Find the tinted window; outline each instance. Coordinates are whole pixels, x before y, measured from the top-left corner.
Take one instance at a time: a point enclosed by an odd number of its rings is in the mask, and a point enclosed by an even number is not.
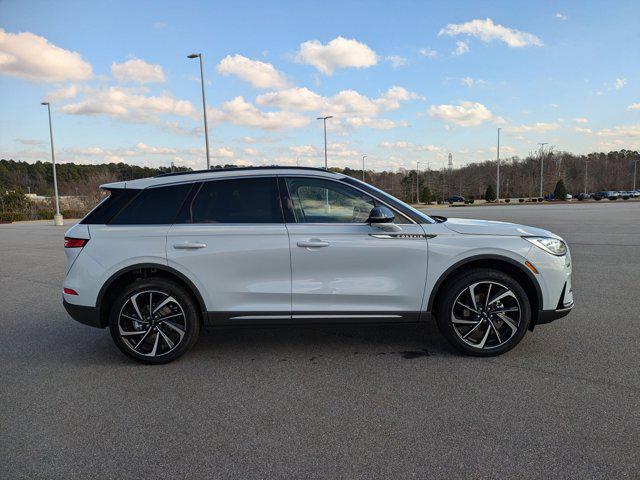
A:
[[[283,223],[276,179],[265,177],[263,178],[253,178],[210,181],[204,183],[192,202],[190,216],[192,223],[248,223],[252,224],[269,223]]]
[[[139,190],[127,189],[114,189],[109,192],[110,194],[97,205],[81,222],[83,224],[107,224],[112,217],[118,212],[134,197],[140,192]]]
[[[374,198],[344,184],[327,180],[312,178],[287,178],[287,187],[292,201],[297,223],[364,223],[368,219],[370,211],[376,205]]]
[[[113,224],[172,224],[185,198],[192,187],[191,183],[171,186],[150,188],[141,191],[121,212],[116,215],[110,223]]]

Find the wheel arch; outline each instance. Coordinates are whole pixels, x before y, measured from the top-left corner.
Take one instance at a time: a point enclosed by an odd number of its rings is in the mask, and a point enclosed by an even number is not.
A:
[[[476,268],[488,268],[500,271],[512,276],[521,284],[528,296],[531,306],[532,320],[529,328],[533,329],[537,321],[538,311],[542,308],[543,302],[542,290],[539,283],[532,272],[528,270],[524,265],[509,257],[491,254],[476,255],[463,259],[452,265],[439,277],[431,291],[427,306],[427,312],[433,314],[443,288],[449,280],[453,278],[461,272],[465,270]]]
[[[111,302],[115,297],[119,289],[137,280],[152,277],[162,277],[173,280],[181,285],[191,294],[197,305],[201,321],[206,318],[206,308],[204,300],[197,287],[185,275],[173,268],[166,265],[151,263],[142,263],[125,267],[111,275],[103,285],[98,294],[96,303],[99,313],[101,326],[104,327],[108,325],[109,307]]]

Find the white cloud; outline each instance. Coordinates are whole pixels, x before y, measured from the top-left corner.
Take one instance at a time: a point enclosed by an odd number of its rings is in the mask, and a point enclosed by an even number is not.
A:
[[[310,124],[310,119],[294,112],[282,111],[267,112],[259,110],[256,106],[251,103],[246,101],[241,95],[233,99],[222,104],[221,109],[211,109],[211,116],[214,121],[222,122],[224,121],[239,125],[249,126],[267,130],[277,130],[302,127]]]
[[[78,87],[75,85],[69,85],[68,87],[64,87],[48,93],[46,94],[45,99],[46,101],[53,102],[74,98],[78,95]]]
[[[434,58],[438,55],[437,51],[432,49],[428,47],[426,47],[419,50],[420,55],[421,55],[428,58]]]
[[[243,153],[247,155],[254,156],[259,156],[262,154],[261,153],[258,149],[251,147],[247,147],[243,149]]]
[[[354,39],[349,39],[339,36],[324,45],[318,40],[307,41],[301,44],[295,58],[299,62],[305,64],[312,65],[322,73],[326,75],[331,75],[336,68],[345,68],[349,67],[364,68],[376,65],[378,61],[378,55],[370,47]]]
[[[158,123],[158,114],[164,114],[182,116],[192,116],[197,111],[191,101],[175,99],[170,93],[165,92],[158,96],[147,96],[143,94],[144,90],[129,89],[118,87],[111,87],[106,89],[88,89],[82,101],[65,105],[59,109],[64,113],[75,115],[104,115],[142,123]]]
[[[589,134],[593,133],[592,129],[591,128],[579,127],[577,126],[574,128],[576,132]]]
[[[330,115],[341,115],[350,114],[364,116],[376,116],[384,112],[400,108],[400,102],[422,98],[421,96],[402,87],[394,86],[376,98],[370,98],[354,90],[344,90],[331,97],[324,97],[312,91],[305,87],[288,89],[282,91],[266,93],[257,97],[257,103],[265,106],[296,110],[321,112]]]
[[[451,36],[465,35],[476,37],[486,43],[497,40],[503,42],[512,48],[522,47],[530,45],[539,46],[543,45],[542,41],[536,36],[530,33],[521,31],[496,24],[489,18],[485,19],[475,19],[465,23],[459,24],[449,24],[438,33],[439,37],[444,35]]]
[[[463,101],[456,105],[432,105],[428,112],[429,116],[436,118],[446,123],[461,126],[475,126],[479,125],[485,121],[494,120],[495,118],[490,110],[482,104],[477,102]]]
[[[608,129],[603,129],[597,132],[597,136],[612,137],[640,137],[640,124],[636,124],[634,125],[626,125],[616,126],[612,128]]]
[[[480,79],[476,79],[467,76],[467,77],[460,78],[460,84],[469,87],[485,87],[488,83],[484,80]]]
[[[616,90],[619,90],[623,88],[627,83],[627,79],[625,78],[617,78],[615,81],[614,85]]]
[[[452,53],[453,55],[458,56],[462,55],[469,52],[470,50],[467,42],[463,41],[456,41],[456,48]]]
[[[588,118],[580,117],[578,118],[574,118],[573,121],[577,123],[585,124],[589,122]]]
[[[348,143],[329,143],[327,146],[328,156],[345,158],[352,157],[360,157],[360,152],[350,149]],[[297,156],[308,157],[321,157],[324,153],[324,149],[311,145],[297,145],[289,147],[290,152],[291,152]]]
[[[280,89],[289,86],[284,74],[278,71],[272,64],[250,59],[241,55],[237,54],[233,56],[229,55],[222,59],[216,68],[217,72],[224,76],[233,75],[250,83],[254,88],[275,88]]]
[[[400,56],[396,55],[391,55],[393,56],[387,56],[386,59],[387,60],[391,63],[393,68],[398,68],[406,65],[408,61],[405,57]]]
[[[33,146],[46,144],[44,140],[32,139],[28,139],[16,138],[15,141],[24,145],[28,145]]]
[[[546,132],[559,129],[560,125],[557,123],[553,123],[537,122],[532,124],[524,124],[505,127],[505,130],[512,133],[542,132]]]
[[[386,141],[378,145],[382,148],[387,149],[398,149],[407,150],[415,152],[438,152],[443,151],[443,148],[434,145],[426,144],[415,144],[411,142],[404,141],[400,141],[390,142]]]
[[[140,59],[131,59],[121,63],[112,62],[111,67],[111,72],[115,79],[121,82],[134,82],[142,84],[147,83],[162,83],[166,81],[162,66],[148,63]]]
[[[221,147],[213,149],[210,153],[213,158],[233,158],[235,155],[233,151],[225,147]]]
[[[80,81],[90,79],[93,75],[92,68],[90,64],[82,59],[79,53],[66,50],[50,43],[47,39],[29,32],[15,34],[7,32],[0,27],[0,73],[20,77],[28,80],[46,82]]]
[[[396,128],[397,124],[393,121],[389,119],[380,119],[369,117],[365,117],[351,116],[346,118],[347,125],[354,127],[367,127],[375,129],[383,129],[383,130]]]
[[[629,105],[627,108],[630,110],[640,110],[640,103],[636,103]]]
[[[568,18],[566,15],[559,12],[557,12],[554,16],[554,18],[558,19],[562,21],[566,21]]]

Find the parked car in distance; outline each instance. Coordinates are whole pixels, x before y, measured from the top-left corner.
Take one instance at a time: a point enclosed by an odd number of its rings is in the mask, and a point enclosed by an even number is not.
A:
[[[579,200],[586,200],[591,198],[591,194],[587,193],[580,193],[576,195],[575,198]]]
[[[65,234],[67,266],[63,287],[63,303],[70,316],[84,324],[109,329],[116,346],[127,356],[144,363],[166,363],[183,355],[194,345],[202,327],[328,323],[424,323],[434,317],[445,338],[462,353],[479,356],[499,355],[517,345],[529,329],[567,315],[573,307],[571,255],[561,237],[539,228],[493,221],[430,217],[382,191],[349,176],[320,169],[296,167],[249,167],[169,174],[101,186],[111,194]]]
[[[600,191],[596,193],[595,192],[594,197],[605,198],[618,198],[619,194],[619,192],[615,191]]]
[[[446,202],[451,203],[455,203],[460,202],[464,203],[465,202],[465,198],[461,196],[454,196],[456,195],[446,198]]]

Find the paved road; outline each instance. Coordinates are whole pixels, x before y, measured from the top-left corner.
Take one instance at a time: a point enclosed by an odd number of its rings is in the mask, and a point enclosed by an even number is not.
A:
[[[113,346],[108,332],[85,327],[68,318],[61,305],[60,282],[65,269],[61,244],[64,228],[41,225],[0,225],[0,477],[7,478],[321,478],[638,478],[640,466],[640,204],[611,203],[570,206],[516,206],[437,209],[437,214],[523,222],[549,228],[568,239],[574,258],[574,285],[577,307],[570,316],[527,335],[519,347],[498,359],[462,358],[449,349],[434,327],[228,329],[208,332],[184,359],[161,368],[130,363]]]

